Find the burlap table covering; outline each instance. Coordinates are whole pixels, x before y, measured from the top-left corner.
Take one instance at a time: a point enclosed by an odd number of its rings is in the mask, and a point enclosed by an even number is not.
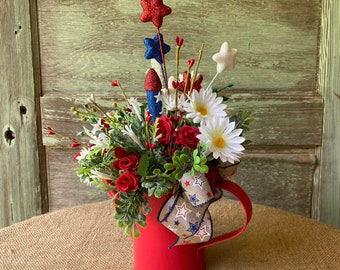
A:
[[[89,204],[39,216],[0,230],[0,269],[133,269],[132,241],[129,237],[124,235],[122,231],[116,227],[112,214],[113,210],[108,201]],[[212,270],[227,269],[340,269],[340,230],[331,227],[313,220],[265,206],[254,205],[253,219],[245,233],[236,239],[207,248],[206,252],[207,268]],[[235,229],[243,223],[244,215],[241,206],[235,201],[222,199],[210,207],[217,235],[227,230]]]

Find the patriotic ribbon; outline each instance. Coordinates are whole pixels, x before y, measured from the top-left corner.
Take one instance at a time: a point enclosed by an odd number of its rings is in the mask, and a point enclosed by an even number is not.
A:
[[[180,181],[180,187],[164,204],[159,214],[158,219],[162,224],[175,233],[178,237],[177,241],[170,246],[170,248],[177,245],[200,243],[209,241],[212,237],[212,223],[210,214],[208,208],[211,203],[221,198],[222,194],[221,189],[212,187],[206,175],[198,172],[196,172],[193,176],[188,173],[184,174]]]

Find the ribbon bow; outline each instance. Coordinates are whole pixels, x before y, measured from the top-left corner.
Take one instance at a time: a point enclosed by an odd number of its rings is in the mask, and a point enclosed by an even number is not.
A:
[[[205,242],[209,241],[212,237],[212,223],[210,214],[208,208],[211,203],[221,198],[222,194],[221,189],[214,187],[216,185],[211,185],[206,175],[198,172],[196,172],[193,176],[188,173],[184,174],[180,181],[180,187],[164,204],[159,214],[158,219],[161,223],[176,234],[179,238],[170,247],[177,245],[191,244]]]

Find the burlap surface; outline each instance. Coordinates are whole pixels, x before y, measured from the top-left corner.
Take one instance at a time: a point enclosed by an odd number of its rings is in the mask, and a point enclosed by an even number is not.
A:
[[[43,215],[11,226],[0,230],[0,269],[128,269],[133,269],[132,240],[116,227],[109,201],[80,206]],[[268,207],[254,205],[254,211],[253,218],[246,232],[238,238],[206,249],[207,270],[232,269],[340,269],[340,230],[328,226],[306,218]],[[211,206],[211,210],[216,234],[236,228],[242,224],[244,217],[242,209],[238,203],[230,200],[221,200]]]

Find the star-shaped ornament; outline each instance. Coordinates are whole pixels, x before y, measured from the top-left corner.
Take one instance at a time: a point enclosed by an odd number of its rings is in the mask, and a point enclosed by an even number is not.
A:
[[[143,9],[143,13],[141,14],[140,19],[143,22],[147,22],[151,21],[157,28],[161,27],[163,22],[163,18],[171,13],[171,8],[163,4],[163,0],[141,0],[140,2]]]
[[[228,42],[224,42],[221,46],[220,51],[212,56],[212,58],[217,64],[217,73],[221,73],[226,69],[233,69],[235,65],[235,60],[237,53],[237,49],[233,48],[229,46]]]
[[[210,236],[209,232],[207,230],[207,226],[205,225],[201,227],[195,235],[200,237],[200,240],[203,241],[204,237],[209,236]]]
[[[181,206],[176,205],[177,212],[176,215],[176,219],[177,217],[181,217],[185,220],[187,220],[187,216],[191,211],[191,210],[187,208],[184,202],[183,203]]]
[[[195,186],[199,186],[202,190],[204,182],[202,178],[202,175],[198,175],[200,176],[194,176],[194,178],[195,180],[193,185]]]
[[[160,34],[161,39],[161,43],[159,41],[159,37],[157,33],[152,40],[152,38],[145,38],[144,41],[144,45],[146,46],[146,50],[145,55],[144,54],[145,59],[152,59],[154,58],[158,63],[162,64],[163,63],[162,52],[161,54],[160,44],[161,44],[163,53],[164,55],[170,51],[170,46],[164,43],[162,34]]]
[[[188,227],[187,231],[193,233],[191,234],[195,234],[199,229],[199,225],[198,222],[193,223],[189,222],[189,229]]]
[[[198,197],[197,199],[197,194],[192,194],[194,195],[189,195],[190,200],[193,204],[194,205],[196,206],[199,201]]]

